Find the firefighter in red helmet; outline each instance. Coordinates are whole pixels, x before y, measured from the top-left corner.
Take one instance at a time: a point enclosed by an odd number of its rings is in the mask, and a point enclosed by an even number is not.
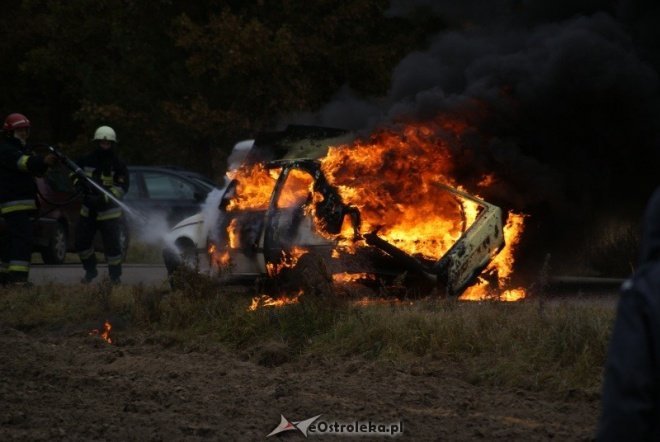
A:
[[[8,238],[4,239],[0,248],[0,284],[27,284],[32,250],[33,222],[31,218],[35,214],[37,206],[35,176],[43,176],[49,166],[55,163],[58,159],[50,153],[44,157],[33,154],[27,145],[31,123],[25,115],[17,113],[7,115],[2,128],[3,135],[0,141],[0,214],[6,222]]]

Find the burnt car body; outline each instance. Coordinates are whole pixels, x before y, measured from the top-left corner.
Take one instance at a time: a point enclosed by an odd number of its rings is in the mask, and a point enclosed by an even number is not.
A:
[[[436,183],[437,193],[454,200],[459,209],[465,200],[476,206],[478,211],[474,221],[468,224],[464,219],[460,236],[445,254],[434,259],[408,253],[379,235],[378,229],[362,233],[360,210],[343,202],[339,192],[326,179],[318,158],[324,156],[329,146],[351,138],[345,131],[314,128],[311,132],[297,128],[280,133],[257,138],[247,158],[248,163],[258,163],[277,176],[267,205],[256,210],[232,210],[231,204],[240,190],[236,180],[230,180],[214,210],[218,211],[217,220],[209,224],[201,213],[183,220],[170,233],[162,254],[170,276],[183,264],[228,282],[252,281],[256,278],[296,278],[295,273],[290,272],[302,255],[308,254],[322,263],[325,272],[330,275],[357,275],[354,280],[390,282],[402,276],[409,276],[433,286],[446,295],[456,296],[472,284],[504,245],[502,209],[480,199],[441,183]],[[292,198],[288,191],[292,178],[305,180],[307,190]]]

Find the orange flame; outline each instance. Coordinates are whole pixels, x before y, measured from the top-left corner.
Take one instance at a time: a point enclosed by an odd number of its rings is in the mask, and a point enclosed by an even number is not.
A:
[[[498,285],[500,287],[505,287],[509,284],[512,273],[515,260],[514,257],[514,252],[519,242],[524,229],[524,221],[525,215],[509,213],[504,229],[505,247],[493,259],[483,273],[496,272]],[[526,291],[522,288],[511,289],[498,292],[497,288],[490,287],[489,282],[481,278],[476,284],[468,288],[459,298],[461,300],[468,300],[477,301],[491,299],[506,301],[517,301],[526,297]]]
[[[272,277],[277,275],[285,268],[293,268],[297,263],[300,257],[309,252],[308,250],[302,247],[294,246],[289,252],[282,250],[282,261],[278,264],[267,263],[266,268],[267,266],[268,275]]]
[[[434,260],[443,255],[461,235],[464,227],[461,203],[454,197],[446,192],[439,191],[430,183],[439,182],[455,186],[452,178],[453,164],[448,143],[436,135],[438,129],[458,137],[465,128],[464,123],[446,120],[434,124],[409,124],[400,132],[383,130],[373,135],[366,141],[359,140],[352,144],[330,148],[327,156],[321,160],[323,170],[330,183],[338,188],[344,202],[359,209],[362,220],[362,232],[368,232],[379,229],[379,236],[410,254],[416,254]]]
[[[336,188],[344,203],[359,210],[361,221],[360,232],[353,232],[350,220],[345,219],[338,235],[324,234],[321,217],[313,216],[318,234],[337,241],[335,247],[345,253],[364,245],[354,233],[363,234],[376,231],[381,238],[411,255],[431,261],[437,260],[449,250],[478,216],[480,207],[477,203],[459,198],[448,192],[441,191],[434,183],[440,183],[464,190],[456,181],[455,152],[459,152],[463,135],[469,126],[464,120],[441,115],[433,121],[402,124],[398,127],[378,130],[367,139],[357,140],[351,144],[331,147],[325,157],[320,160],[322,170],[329,183]],[[486,271],[496,276],[498,287],[492,287],[483,279],[465,292],[461,299],[480,299],[496,297],[500,299],[519,299],[524,296],[524,289],[507,290],[513,270],[514,252],[524,228],[524,215],[510,214],[506,220],[504,249],[492,260]],[[238,181],[236,196],[229,203],[228,210],[263,210],[268,207],[275,183],[282,169],[267,170],[262,164],[232,170],[230,177]],[[313,191],[312,178],[307,172],[291,170],[278,201],[279,207],[289,207],[309,201],[317,203],[323,196]],[[267,268],[269,275],[276,275],[285,267],[293,266],[298,260],[294,253],[288,253],[281,264]],[[476,187],[484,189],[498,181],[494,174],[483,174]],[[312,216],[314,204],[308,204],[306,208]],[[232,243],[232,228],[231,223],[227,235]],[[498,290],[506,290],[495,296]]]
[[[301,289],[297,294],[290,297],[285,297],[273,298],[267,295],[262,295],[252,298],[251,304],[248,308],[249,311],[255,311],[259,308],[266,307],[279,307],[292,304],[298,303],[299,298],[304,293]]]
[[[273,176],[273,170],[267,170],[262,163],[249,166],[243,166],[236,170],[226,173],[230,178],[238,180],[236,196],[232,198],[227,207],[227,211],[248,210],[265,210],[268,206],[275,184],[277,176]]]
[[[361,280],[374,280],[376,279],[373,274],[363,273],[337,273],[332,275],[333,283],[346,283],[353,282]]]
[[[215,267],[220,267],[218,268],[226,267],[230,264],[231,260],[229,253],[227,250],[222,251],[218,250],[217,246],[213,243],[210,243],[208,247],[208,254],[210,258],[211,264]]]
[[[105,341],[109,344],[112,344],[112,338],[110,338],[110,332],[112,328],[112,327],[111,323],[107,320],[104,322],[104,326],[103,331],[99,331],[99,329],[94,329],[88,334],[91,336],[99,336]]]
[[[481,188],[485,188],[489,187],[494,184],[496,180],[494,175],[492,174],[487,174],[482,177],[482,178],[477,184],[477,186]]]
[[[437,182],[459,188],[452,177],[454,169],[450,143],[458,142],[467,125],[462,122],[443,118],[431,123],[411,123],[398,132],[383,130],[371,136],[369,140],[332,148],[322,162],[322,168],[330,183],[337,187],[345,203],[358,207],[362,217],[362,231],[368,232],[380,227],[379,236],[410,254],[436,260],[445,253],[478,216],[479,204],[468,200],[458,200],[447,193],[438,192],[431,184]],[[493,260],[486,271],[496,271],[499,287],[506,287],[513,271],[514,253],[524,227],[524,215],[510,214],[504,227],[505,247]],[[483,281],[469,289],[461,299],[492,297],[492,289]],[[500,299],[521,299],[525,293],[521,288],[501,294]],[[492,185],[497,179],[493,174],[484,175],[478,185],[484,187]]]
[[[297,169],[290,170],[289,175],[282,189],[280,197],[278,201],[279,208],[293,207],[303,203],[308,198],[312,191],[313,179],[308,173]]]
[[[228,246],[231,248],[238,248],[240,244],[239,239],[239,233],[238,218],[232,219],[227,227],[228,241]]]

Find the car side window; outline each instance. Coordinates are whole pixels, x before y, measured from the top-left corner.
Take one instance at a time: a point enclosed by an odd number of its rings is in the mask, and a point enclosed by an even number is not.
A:
[[[155,173],[144,173],[143,177],[149,198],[158,200],[163,199],[194,200],[194,186],[189,183],[171,175]]]
[[[140,189],[139,191],[138,172],[129,172],[129,187],[128,191],[125,195],[124,200],[135,200],[139,199]]]

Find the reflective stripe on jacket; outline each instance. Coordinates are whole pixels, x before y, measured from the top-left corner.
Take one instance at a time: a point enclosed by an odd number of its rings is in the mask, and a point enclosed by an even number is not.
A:
[[[15,207],[10,211],[34,209],[36,206],[35,200],[37,189],[36,185],[34,181],[34,176],[42,176],[47,171],[47,166],[44,161],[40,156],[32,155],[28,149],[24,148],[19,140],[15,138],[5,138],[0,140],[0,206],[18,201],[31,200],[30,207]]]
[[[37,207],[36,203],[34,199],[30,199],[28,200],[21,200],[9,201],[0,203],[0,213],[3,214],[24,210],[35,210]]]

